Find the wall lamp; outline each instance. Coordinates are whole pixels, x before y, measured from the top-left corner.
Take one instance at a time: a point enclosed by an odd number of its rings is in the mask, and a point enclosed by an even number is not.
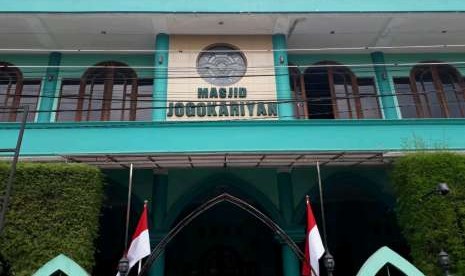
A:
[[[327,275],[330,276],[332,276],[335,269],[335,261],[333,256],[327,251],[325,255],[323,257],[323,262],[325,267],[327,271]]]
[[[163,56],[164,55],[159,55],[158,58],[158,62],[159,64],[163,64],[164,59]]]
[[[125,256],[123,256],[120,260],[118,264],[118,271],[120,275],[121,276],[127,276],[129,271],[129,261],[127,257]]]
[[[438,255],[438,263],[442,270],[444,274],[442,275],[447,276],[451,276],[450,271],[451,263],[450,258],[448,253],[442,249]],[[445,196],[449,194],[450,193],[450,189],[447,183],[441,182],[442,183],[438,183],[434,189],[421,197],[422,202],[425,198],[429,197],[434,194],[441,196]]]
[[[438,263],[442,269],[444,273],[445,276],[449,276],[451,275],[450,272],[449,273],[451,263],[450,262],[450,258],[448,254],[448,253],[443,250],[441,250],[441,251],[438,255]]]
[[[422,196],[421,199],[422,201],[434,194],[444,196],[450,193],[450,189],[447,183],[438,183],[435,188],[431,191]]]

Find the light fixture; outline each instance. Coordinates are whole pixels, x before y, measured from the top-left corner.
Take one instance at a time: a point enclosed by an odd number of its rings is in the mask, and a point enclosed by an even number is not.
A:
[[[327,250],[326,254],[323,257],[323,263],[327,271],[327,275],[330,276],[332,276],[335,269],[335,262],[334,257],[330,254],[328,250]]]
[[[442,249],[438,255],[438,262],[443,271],[445,276],[449,276],[450,274],[449,269],[450,271],[450,259],[448,253],[443,250]]]
[[[436,191],[438,195],[446,195],[450,193],[450,190],[447,183],[438,183],[436,187]]]
[[[159,55],[158,58],[158,62],[159,64],[163,64],[163,59],[164,61],[163,55]]]
[[[279,60],[280,64],[284,64],[284,57],[281,55],[279,58]]]
[[[383,80],[386,80],[387,78],[387,72],[384,70],[383,70],[381,75]]]
[[[127,276],[127,275],[129,271],[129,261],[127,257],[125,256],[123,256],[120,260],[118,264],[118,271],[120,275],[121,276]]]
[[[422,196],[421,196],[420,200],[422,201],[434,194],[440,195],[441,196],[445,196],[450,193],[450,189],[447,183],[441,182],[442,183],[438,183],[434,189],[427,193]]]

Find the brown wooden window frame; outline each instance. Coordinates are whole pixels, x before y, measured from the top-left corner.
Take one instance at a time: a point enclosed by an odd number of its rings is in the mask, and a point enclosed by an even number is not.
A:
[[[336,95],[335,80],[335,74],[343,75],[348,81],[344,82],[344,86],[345,96],[342,100],[346,101],[348,115],[345,119],[365,119],[361,101],[362,95],[360,95],[359,90],[358,79],[352,71],[348,67],[341,66],[337,63],[329,61],[315,63],[315,65],[322,65],[322,67],[308,67],[302,75],[298,69],[294,67],[295,70],[289,72],[291,89],[292,90],[297,104],[303,100],[305,103],[305,111],[303,115],[296,113],[296,117],[301,118],[310,118],[311,112],[309,105],[310,98],[307,94],[312,93],[312,87],[306,87],[305,74],[308,74],[312,69],[319,70],[325,70],[328,77],[328,84],[331,100],[331,108],[334,119],[340,119],[341,115],[339,111],[339,107],[337,101],[341,99]],[[368,77],[373,80],[373,90],[375,94],[371,96],[376,98],[376,103],[377,109],[374,111],[379,114],[377,118],[381,119],[382,117],[381,109],[378,98],[377,89],[373,78]],[[303,90],[301,99],[296,93],[296,86]],[[334,66],[325,66],[327,65],[336,65]]]
[[[443,83],[441,79],[439,70],[442,69],[448,70],[448,74],[454,78],[455,78],[455,82],[458,86],[459,91],[454,89],[457,100],[463,100],[462,105],[458,105],[461,117],[465,117],[465,83],[461,75],[456,68],[446,63],[442,64],[426,64],[424,65],[420,64],[411,69],[410,76],[410,85],[413,99],[415,103],[416,113],[418,118],[450,118],[451,114]],[[431,72],[431,78],[435,91],[427,91],[419,92],[417,77],[417,75],[421,69],[423,72]],[[432,108],[429,97],[436,97],[443,116],[441,117],[433,116],[431,108]],[[438,62],[427,62],[430,63],[440,63]]]
[[[4,97],[4,101],[0,103],[1,108],[0,112],[6,112],[7,114],[7,121],[13,122],[21,119],[21,114],[18,110],[18,108],[25,104],[21,102],[27,97],[36,99],[32,103],[28,103],[29,108],[29,112],[27,120],[28,122],[34,121],[36,112],[35,112],[39,101],[41,86],[41,79],[24,79],[21,70],[9,63],[4,62],[0,62],[0,81],[6,81],[5,77],[9,78],[7,89],[0,92]],[[24,96],[24,88],[30,85],[37,85],[37,92],[32,95]],[[3,113],[0,118],[4,119]],[[13,97],[12,101],[8,99]],[[12,88],[13,84],[15,88]]]
[[[79,81],[80,83],[79,90],[77,94],[77,100],[74,121],[136,121],[138,94],[138,81],[136,72],[124,63],[113,61],[108,61],[100,63],[89,69],[85,72]],[[116,110],[120,111],[119,118],[112,119],[112,111],[116,109],[112,108],[112,104],[121,102],[121,107]],[[66,98],[63,94],[63,85],[62,85],[58,110],[57,120],[60,121],[60,112],[65,112],[62,108],[62,99]],[[115,98],[114,95],[116,90],[114,90],[115,85],[123,85],[122,97]],[[100,91],[102,96],[95,96],[96,92],[95,85],[103,85],[103,91]],[[99,112],[98,119],[92,118],[91,110]],[[72,79],[66,79],[63,83],[77,81]],[[92,100],[97,101],[97,107],[93,106],[96,104]]]

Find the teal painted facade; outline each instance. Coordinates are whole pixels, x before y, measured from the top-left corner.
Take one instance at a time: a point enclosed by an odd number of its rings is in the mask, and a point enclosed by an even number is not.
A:
[[[276,88],[276,94],[278,105],[278,113],[280,119],[289,120],[294,119],[294,105],[292,101],[293,97],[290,89],[288,65],[287,48],[286,38],[284,34],[277,34],[272,37],[273,48],[275,51],[273,52],[275,72]]]
[[[226,124],[218,122],[197,123],[191,122],[184,122],[174,125],[172,123],[116,122],[58,123],[30,125],[24,145],[24,154],[31,155],[61,153],[79,154],[116,152],[123,153],[155,152],[161,153],[189,151],[202,152],[237,150],[251,151],[256,149],[262,151],[331,150],[400,150],[410,148],[409,143],[418,138],[430,148],[447,148],[459,150],[465,148],[465,144],[458,137],[463,135],[460,126],[464,122],[460,119],[433,119],[399,120],[399,112],[392,79],[396,77],[407,77],[415,64],[425,61],[455,62],[465,60],[465,54],[451,54],[430,53],[426,54],[384,54],[385,68],[378,70],[374,64],[371,71],[355,66],[351,69],[357,77],[371,77],[376,79],[382,109],[386,120],[321,121],[315,120],[292,122],[230,122]],[[49,61],[47,55],[1,55],[0,60],[18,66],[25,79],[42,79],[42,93],[46,88],[50,95],[39,99],[39,109],[45,111],[38,116],[40,122],[54,121],[53,110],[57,109],[60,84],[63,80],[81,78],[89,66],[108,61],[116,61],[124,63],[133,68],[139,78],[154,78],[151,67],[160,60],[164,63],[168,62],[166,52],[161,51],[162,59],[156,55],[90,54],[61,54],[61,68],[53,71],[59,77],[48,82],[46,70],[41,66],[46,66]],[[266,127],[270,132],[283,131],[297,135],[308,135],[310,140],[304,144],[298,140],[287,142],[294,144],[289,147],[281,147],[280,143],[273,144],[273,139],[264,139],[262,135],[256,136],[237,148],[225,146],[222,150],[220,141],[232,136],[226,133],[230,129],[249,131],[253,126]],[[384,60],[372,60],[370,55],[315,54],[295,55],[290,54],[288,58],[290,64],[298,66],[301,72],[317,62],[328,61],[351,65],[380,63]],[[194,142],[187,140],[179,140],[175,147],[171,148],[177,136],[182,137],[183,130],[198,129],[203,133],[217,130],[221,127],[227,128],[226,132],[221,132],[218,137],[218,147],[215,142],[207,144],[205,148],[191,148],[196,144],[201,143],[202,138]],[[154,103],[153,120],[165,120],[163,99],[167,93],[166,78],[155,77],[154,91],[156,99]],[[40,137],[58,132],[78,138],[86,144],[81,146],[77,143],[67,143],[66,140],[57,141],[47,149],[43,147]],[[107,145],[107,149],[92,145],[87,138],[97,142],[107,135],[116,135],[125,128],[136,130],[133,137],[126,133]],[[286,73],[281,77],[278,73],[277,84],[277,98],[283,100],[290,98]],[[4,130],[3,144],[11,145],[15,138],[14,123],[1,123],[0,128]],[[344,136],[344,143],[340,142],[337,133],[347,133],[352,128],[361,129],[365,136],[352,139],[350,133]],[[121,141],[133,140],[135,136],[142,143],[156,139],[157,143],[144,145],[137,144],[129,147],[116,145]],[[284,112],[280,112],[281,119],[292,119],[292,106],[286,105]],[[378,135],[378,130],[372,132],[373,126],[379,124],[379,132],[386,131],[386,135]],[[166,66],[155,70],[157,75],[163,75]],[[84,127],[90,130],[98,130],[83,133],[78,130]],[[161,35],[163,44],[169,40],[167,36]],[[465,73],[463,66],[456,66],[460,73]],[[38,142],[29,145],[28,138]],[[275,52],[275,60],[279,60],[279,52]],[[287,138],[291,140],[291,136],[284,136],[284,146]],[[38,140],[32,136],[35,132],[39,136]],[[260,143],[259,147],[255,149],[255,142]],[[49,93],[50,86],[54,94]],[[166,132],[173,136],[164,136]],[[318,136],[311,135],[319,132]]]
[[[41,96],[38,102],[38,111],[50,111],[54,109],[55,97],[59,95],[59,90],[57,90],[59,81],[58,76],[59,68],[61,60],[61,53],[56,52],[52,52],[49,56],[49,61],[48,66],[45,77],[42,82],[41,91]],[[38,117],[37,122],[50,122],[52,114],[52,112],[42,112],[38,113]]]
[[[376,77],[376,81],[379,95],[381,95],[380,100],[383,113],[385,119],[398,119],[400,116],[400,112],[397,107],[398,107],[397,100],[395,94],[395,90],[392,84],[390,76],[388,74],[388,70],[386,69],[384,55],[382,52],[375,52],[371,54],[374,66],[374,70]]]
[[[149,200],[149,223],[152,248],[158,244],[175,225],[203,203],[222,192],[245,200],[282,228],[289,237],[302,248],[305,236],[305,194],[310,196],[318,225],[322,223],[315,162],[322,154],[338,156],[379,154],[390,161],[398,155],[417,150],[447,150],[463,152],[465,148],[465,118],[442,118],[402,119],[394,78],[409,77],[414,66],[426,61],[449,63],[465,76],[465,51],[453,53],[437,47],[427,52],[405,52],[385,48],[386,52],[371,52],[367,49],[336,51],[348,34],[337,30],[344,22],[328,26],[312,26],[306,31],[303,23],[317,13],[336,21],[347,15],[357,25],[367,17],[384,16],[386,26],[378,27],[369,45],[377,45],[402,16],[426,13],[453,21],[453,15],[465,13],[465,3],[461,0],[448,0],[446,4],[433,0],[419,2],[354,0],[276,1],[272,0],[204,1],[175,0],[162,2],[150,0],[131,1],[43,0],[1,1],[0,15],[11,16],[44,16],[44,22],[58,29],[55,17],[79,15],[97,21],[99,14],[117,17],[122,30],[93,29],[76,31],[88,33],[81,50],[53,52],[47,50],[8,54],[0,49],[0,62],[10,63],[20,68],[24,80],[42,80],[35,121],[27,124],[20,156],[36,161],[69,162],[90,155],[105,158],[124,158],[137,164],[137,158],[159,158],[184,157],[192,163],[163,167],[155,163],[135,168],[130,229],[134,229],[144,201]],[[356,164],[346,167],[330,162],[322,164],[323,193],[327,210],[328,247],[335,256],[339,271],[359,272],[364,276],[375,273],[388,262],[410,273],[417,273],[401,256],[408,256],[408,249],[396,224],[393,212],[396,200],[389,176],[390,165],[385,159],[379,166]],[[154,276],[201,275],[204,267],[212,268],[223,261],[217,257],[225,253],[239,267],[259,267],[268,276],[300,276],[301,261],[286,243],[255,219],[226,201],[198,217],[164,248],[147,275]],[[199,57],[194,51],[196,37],[212,36],[220,46],[223,35],[240,36],[250,52],[245,73],[274,77],[274,82],[249,82],[256,97],[245,97],[239,101],[278,101],[278,117],[236,117],[242,120],[210,121],[177,121],[167,117],[167,108],[170,91],[168,81],[171,72],[198,73],[198,68],[191,67]],[[142,121],[55,122],[63,81],[81,79],[88,69],[103,62],[119,62],[134,70],[137,80],[153,81],[153,85],[145,92],[152,113]],[[373,81],[377,98],[382,115],[380,119],[314,119],[310,116],[298,116],[298,88],[315,85],[302,78],[298,84],[287,66],[295,66],[302,77],[319,63],[329,63],[349,69],[351,81]],[[96,266],[92,273],[99,275],[113,274],[123,246],[124,213],[126,208],[128,174],[127,163],[113,170],[100,163],[107,183]],[[309,163],[300,166],[286,165],[263,166],[259,164],[233,167],[227,158],[262,154],[260,162],[272,154],[300,156]],[[0,122],[0,149],[15,146],[19,125],[15,122]],[[217,100],[196,94],[198,88],[183,81],[179,97],[195,103],[200,99]],[[225,157],[214,166],[196,166],[191,159],[213,155]],[[193,45],[178,43],[186,49],[173,49],[173,37],[188,35]],[[256,23],[251,30],[233,29],[227,16],[243,24]],[[319,35],[335,49],[308,49],[319,46]],[[248,41],[244,36],[256,33],[267,41]],[[331,89],[331,106],[337,105],[336,88]],[[69,260],[53,262],[53,269],[64,267]],[[146,35],[149,42],[138,44],[131,40]],[[369,258],[371,254],[384,246],[388,246],[401,255],[382,249]],[[169,67],[173,60],[188,67]],[[205,90],[216,86],[204,79]],[[348,224],[353,228],[350,237],[344,232]],[[187,267],[192,270],[179,272],[178,267]],[[112,96],[112,90],[98,92]],[[316,102],[327,96],[315,95]],[[269,260],[260,257],[260,253],[266,253]],[[55,43],[56,49],[68,44]],[[443,30],[444,37],[454,31]],[[356,37],[358,28],[349,31]],[[63,38],[57,30],[57,41]],[[181,79],[183,74],[171,74]]]
[[[39,1],[31,0],[26,0],[19,2],[12,2],[5,0],[1,0],[2,12],[72,12],[76,13],[95,12],[140,12],[183,13],[236,13],[245,12],[268,13],[278,12],[285,13],[294,13],[311,12],[315,13],[338,12],[454,12],[465,11],[465,4],[460,0],[449,0],[446,4],[433,0],[428,0],[420,2],[407,2],[400,0],[377,2],[366,0],[347,1],[345,0],[330,0],[332,1],[321,0],[309,2],[305,0],[297,0],[285,2],[266,0],[252,1],[242,0],[236,1],[233,5],[229,0],[193,2],[188,0],[178,0],[160,3],[155,3],[149,0],[143,0],[135,2],[127,0],[116,3],[110,0],[104,0],[96,2],[87,0],[86,1],[66,0],[58,2],[51,0]]]
[[[392,152],[425,149],[433,150],[442,149],[461,151],[465,148],[465,119],[402,119],[392,107],[397,105],[392,78],[408,76],[415,64],[430,60],[450,62],[465,59],[465,54],[315,54],[289,54],[279,51],[274,52],[277,95],[278,101],[292,98],[287,70],[278,69],[281,62],[296,65],[303,74],[306,68],[319,62],[328,61],[356,66],[349,67],[356,76],[375,78],[384,118],[372,120],[288,120],[293,114],[292,105],[279,110],[280,119],[273,121],[205,122],[167,122],[162,103],[169,90],[165,77],[160,77],[167,73],[169,36],[158,34],[155,54],[134,55],[112,54],[59,54],[61,67],[45,70],[39,66],[58,63],[44,55],[3,55],[0,60],[20,66],[25,79],[43,78],[42,96],[37,109],[50,112],[39,113],[36,123],[28,124],[22,149],[23,156],[36,157],[51,157],[72,155],[143,154],[265,153],[352,152]],[[226,187],[246,198],[253,199],[256,207],[261,208],[291,236],[295,242],[302,243],[304,236],[304,195],[310,194],[312,202],[319,203],[315,168],[296,168],[292,170],[242,168],[235,169],[191,168],[160,170],[140,169],[136,171],[132,217],[136,218],[143,200],[150,200],[150,218],[152,243],[154,247],[196,201],[207,198],[212,191]],[[153,95],[162,101],[154,101],[153,122],[55,122],[53,112],[57,108],[60,84],[63,80],[80,78],[89,67],[105,61],[122,62],[133,68],[139,78],[154,78]],[[352,198],[354,204],[374,204],[367,199],[375,198],[378,205],[371,207],[374,217],[379,209],[392,208],[395,198],[389,182],[387,167],[343,168],[328,167],[323,169],[323,181],[327,186],[329,213],[347,217],[341,208],[349,199],[343,195],[349,190],[354,189],[350,196],[358,195],[360,190],[368,193],[363,198]],[[125,169],[103,171],[110,182],[109,204],[121,209],[124,205],[127,174]],[[287,245],[275,239],[273,243],[281,261],[280,274],[287,276],[297,276],[300,272],[300,261]],[[149,276],[172,275],[172,251],[165,251],[150,269]],[[18,129],[18,123],[0,123],[2,138],[0,145],[7,147],[14,145]],[[337,249],[337,244],[347,242],[336,232],[329,230],[328,235],[331,242],[329,246]],[[123,248],[107,248],[99,256],[100,260],[112,259],[110,252],[121,252]],[[275,50],[285,48],[285,37],[278,35],[273,37]],[[398,237],[385,234],[384,239],[398,248],[402,248]],[[372,248],[368,243],[358,249],[364,252],[372,252]],[[335,221],[330,221],[332,230],[340,227]],[[58,75],[49,84],[47,75]],[[357,269],[363,265],[353,259],[353,264]],[[357,258],[363,261],[370,256],[361,254]],[[377,257],[376,265],[387,258]],[[371,70],[366,70],[366,64],[372,64]],[[373,236],[366,235],[367,239],[377,239]],[[198,244],[200,251],[207,249]],[[365,184],[357,189],[357,183]],[[137,222],[131,220],[131,228]],[[457,68],[463,74],[462,67]]]
[[[153,98],[157,100],[153,102],[153,121],[166,121],[166,105],[168,85],[168,69],[169,59],[168,61],[169,53],[169,36],[166,34],[158,34],[156,38],[155,47],[155,58],[154,62],[155,66],[154,75],[154,85]]]
[[[419,119],[415,120],[338,120],[334,121],[320,120],[301,120],[293,122],[278,121],[274,122],[234,122],[186,123],[118,122],[60,123],[36,124],[28,126],[24,139],[22,155],[39,156],[86,154],[105,154],[116,153],[121,154],[166,153],[207,153],[250,152],[277,153],[311,151],[391,151],[414,150],[421,144],[427,149],[438,149],[461,150],[465,147],[465,131],[463,119]],[[4,123],[0,125],[3,136],[1,145],[6,147],[14,145],[18,129],[18,124]],[[243,139],[243,132],[248,134],[248,139]],[[306,137],[306,139],[296,139],[296,137]],[[110,141],[107,137],[113,137]]]

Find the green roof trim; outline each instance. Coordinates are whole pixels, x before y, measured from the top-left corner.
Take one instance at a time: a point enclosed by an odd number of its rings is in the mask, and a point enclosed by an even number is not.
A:
[[[425,276],[423,273],[401,256],[386,246],[384,246],[376,251],[373,255],[371,255],[363,265],[357,274],[357,276],[376,276],[379,271],[386,265],[389,264],[397,268],[407,276]]]
[[[62,254],[61,254],[48,262],[33,274],[32,276],[49,276],[53,274],[58,271],[62,272],[69,276],[89,276],[89,274],[80,266],[70,258]]]

